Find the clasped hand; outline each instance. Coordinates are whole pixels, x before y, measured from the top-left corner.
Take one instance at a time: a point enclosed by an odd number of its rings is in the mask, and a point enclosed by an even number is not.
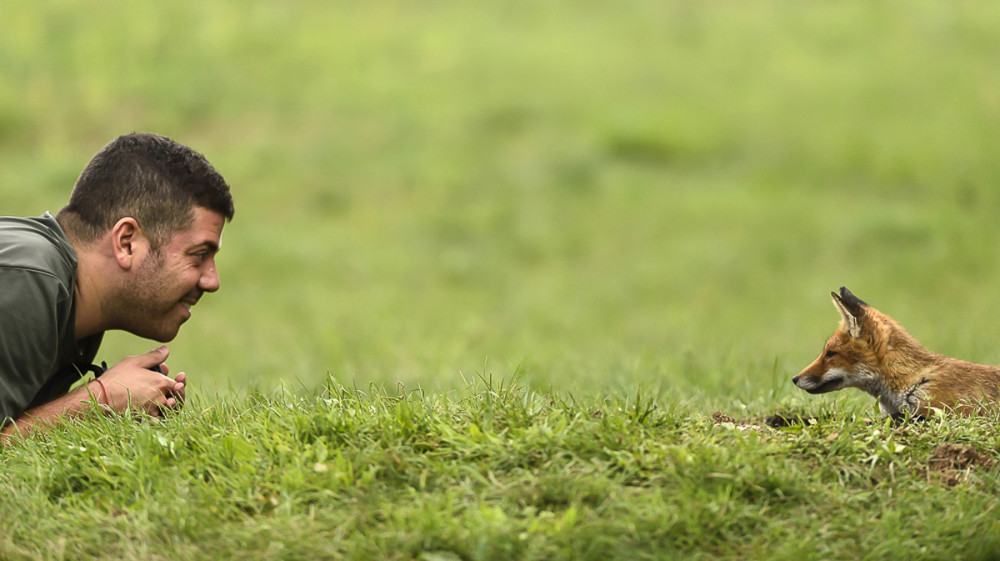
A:
[[[144,354],[128,357],[107,370],[99,379],[106,394],[107,405],[113,410],[120,413],[125,411],[130,406],[139,408],[152,416],[160,416],[163,409],[179,408],[183,403],[186,378],[186,374],[182,372],[174,378],[169,377],[169,369],[164,362],[169,354],[168,348],[163,346]],[[150,369],[159,366],[162,373]]]

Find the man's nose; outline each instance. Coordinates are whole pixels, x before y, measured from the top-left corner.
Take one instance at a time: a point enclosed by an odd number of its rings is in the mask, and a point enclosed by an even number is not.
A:
[[[199,280],[199,288],[205,292],[215,292],[220,288],[221,282],[217,271],[215,267],[212,267],[204,273],[201,276]]]

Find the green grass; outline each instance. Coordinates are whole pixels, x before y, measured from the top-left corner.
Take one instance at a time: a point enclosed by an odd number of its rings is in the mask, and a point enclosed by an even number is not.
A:
[[[0,550],[8,559],[590,559],[739,558],[784,559],[988,559],[999,546],[995,496],[1000,486],[989,460],[944,466],[933,463],[935,449],[944,442],[991,452],[1000,442],[997,419],[942,420],[896,426],[825,408],[802,420],[803,411],[784,410],[794,423],[773,429],[759,419],[715,419],[692,405],[653,395],[577,398],[528,392],[510,383],[478,379],[465,391],[447,395],[344,388],[332,380],[328,389],[309,397],[286,392],[213,400],[155,424],[97,417],[4,453],[0,509],[5,513]]]
[[[993,551],[995,470],[982,464],[957,475],[926,469],[938,443],[970,445],[996,460],[995,419],[946,420],[898,428],[862,422],[876,415],[871,398],[858,394],[808,397],[789,378],[813,359],[838,320],[827,293],[843,285],[899,321],[933,350],[977,362],[1000,363],[998,207],[1000,119],[1000,10],[968,2],[633,1],[383,2],[177,1],[168,5],[97,2],[5,5],[0,55],[0,214],[31,215],[60,208],[82,166],[108,139],[136,129],[164,133],[203,151],[232,184],[238,210],[218,256],[223,290],[204,299],[171,347],[171,369],[189,372],[191,402],[184,412],[159,425],[99,418],[0,453],[0,557],[51,559],[103,554],[108,558],[528,558],[986,558]],[[742,421],[786,411],[818,422],[784,429],[740,430],[711,421],[716,410]],[[128,335],[110,334],[99,357],[110,362],[153,346]],[[523,384],[521,392],[474,383],[481,376]]]

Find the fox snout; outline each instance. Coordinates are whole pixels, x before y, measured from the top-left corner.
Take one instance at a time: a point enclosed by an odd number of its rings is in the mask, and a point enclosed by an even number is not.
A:
[[[807,377],[799,375],[792,378],[793,383],[798,387],[812,394],[820,394],[839,390],[844,387],[845,377],[841,372],[831,371],[819,377]]]
[[[820,357],[797,375],[792,378],[792,382],[801,389],[813,394],[825,393],[842,389],[845,381],[847,372],[840,368],[829,368],[824,362],[824,357]]]

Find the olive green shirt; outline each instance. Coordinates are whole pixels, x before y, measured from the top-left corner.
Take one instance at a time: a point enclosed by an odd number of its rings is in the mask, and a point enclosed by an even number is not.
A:
[[[76,280],[77,262],[75,251],[56,220],[49,212],[36,218],[0,217],[0,427],[17,418],[27,410],[64,395],[89,367],[97,353],[103,333],[78,342],[75,337],[75,320],[74,289]]]

